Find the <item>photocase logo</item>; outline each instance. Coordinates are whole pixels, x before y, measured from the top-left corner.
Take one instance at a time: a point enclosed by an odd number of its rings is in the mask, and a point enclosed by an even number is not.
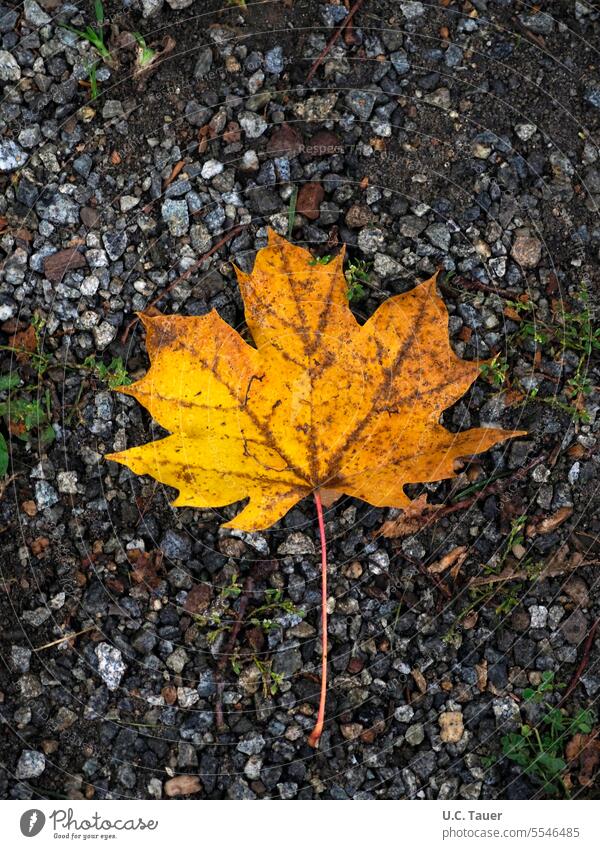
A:
[[[29,837],[33,837],[39,834],[45,825],[46,818],[43,812],[38,809],[31,809],[24,812],[20,819],[20,828],[23,835]]]

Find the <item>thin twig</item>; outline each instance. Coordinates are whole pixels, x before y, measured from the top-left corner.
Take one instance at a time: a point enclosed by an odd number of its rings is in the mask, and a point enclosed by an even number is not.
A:
[[[97,630],[97,626],[93,625],[84,629],[80,631],[67,634],[62,637],[58,639],[41,646],[35,649],[36,652],[41,651],[46,649],[60,644],[64,642],[75,638],[91,631]]]
[[[581,660],[564,694],[559,702],[559,706],[562,706],[577,686],[589,663],[592,646],[596,632],[600,623],[600,617],[593,624],[588,634],[583,647],[583,651]]]
[[[494,286],[460,276],[453,278],[447,282],[440,280],[439,286],[454,295],[458,293],[463,289],[482,292],[496,295],[506,300],[514,300],[518,297],[518,293],[500,289]]]
[[[252,577],[248,576],[245,580],[241,595],[237,613],[225,650],[220,656],[218,663],[218,668],[224,670],[235,646],[244,619],[250,596],[253,592],[254,588],[254,582]]]
[[[21,475],[21,473],[15,473],[6,478],[0,482],[0,500],[3,498],[8,487],[13,481]]]
[[[174,280],[160,293],[149,303],[146,309],[150,309],[156,305],[161,299],[171,291],[180,283],[184,281],[201,266],[203,262],[211,256],[225,244],[240,233],[248,225],[240,224],[234,227],[227,233],[212,247],[204,254],[191,266]],[[122,335],[121,340],[122,344],[125,344],[132,329],[136,325],[139,320],[139,316],[135,316],[125,329]]]
[[[227,727],[224,720],[223,711],[222,697],[224,686],[222,675],[233,652],[241,628],[243,623],[250,597],[254,589],[254,582],[252,577],[248,576],[245,580],[240,600],[236,617],[233,625],[224,651],[220,655],[217,665],[216,676],[216,700],[215,707],[216,725],[219,730],[223,730]]]
[[[344,19],[337,28],[323,50],[314,62],[310,69],[306,79],[307,84],[312,78],[332,48],[343,32],[350,24],[355,13],[360,9],[365,0],[357,0],[352,7]]]

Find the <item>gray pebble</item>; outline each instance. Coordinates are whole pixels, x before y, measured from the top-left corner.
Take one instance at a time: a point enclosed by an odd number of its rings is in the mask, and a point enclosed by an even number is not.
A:
[[[520,139],[524,141],[528,141],[535,133],[537,130],[537,125],[530,123],[520,123],[515,126],[515,132]]]
[[[131,642],[133,648],[141,654],[145,655],[150,653],[156,645],[157,639],[156,635],[150,629],[143,629],[138,631]]]
[[[283,679],[288,679],[301,669],[303,665],[302,656],[298,646],[286,644],[286,647],[282,650],[277,651],[274,658],[272,666],[274,672],[285,677]]]
[[[24,8],[25,19],[35,27],[42,27],[50,23],[52,19],[49,15],[45,13],[35,0],[24,0],[23,8]]]
[[[265,53],[265,68],[269,74],[270,73],[278,75],[282,73],[284,69],[284,65],[283,48],[280,46],[276,46]]]
[[[519,718],[519,707],[511,697],[495,698],[492,703],[492,707],[496,721],[497,726],[504,727],[506,723],[514,724],[518,722]]]
[[[39,509],[45,509],[54,506],[59,501],[59,497],[54,487],[44,480],[36,481],[35,488],[35,497],[36,503]]]
[[[450,44],[447,49],[444,55],[444,61],[447,67],[457,67],[463,61],[463,51],[457,44]]]
[[[403,76],[409,72],[411,65],[405,50],[398,50],[390,55],[390,59],[397,74]]]
[[[526,28],[535,33],[542,35],[550,35],[554,30],[554,19],[550,14],[543,12],[539,12],[529,15],[520,15],[519,19]]]
[[[161,209],[162,218],[166,222],[170,232],[175,237],[182,236],[188,232],[189,226],[189,212],[187,203],[183,200],[178,200],[168,199],[163,202]]]
[[[24,611],[21,615],[21,617],[25,622],[33,627],[39,627],[49,619],[51,615],[51,610],[47,607],[39,607],[32,611]]]
[[[36,211],[41,218],[55,224],[66,225],[73,225],[79,222],[79,205],[62,193],[58,192],[48,197],[44,197],[35,204]]]
[[[366,254],[374,254],[382,248],[385,242],[385,238],[382,230],[377,228],[364,228],[359,232],[357,241],[359,249]]]
[[[211,110],[207,107],[199,104],[195,101],[189,101],[185,107],[184,112],[186,119],[192,126],[201,127],[208,123],[212,114]]]
[[[425,232],[429,240],[434,246],[439,248],[444,251],[448,251],[450,244],[451,235],[446,225],[441,223],[435,223],[426,228]]]
[[[206,227],[203,223],[200,222],[191,226],[190,233],[190,237],[191,243],[194,249],[198,254],[202,254],[209,250],[212,244],[212,238]]]
[[[405,18],[409,21],[415,20],[424,14],[425,10],[423,3],[412,0],[404,0],[404,2],[399,2],[399,6]]]
[[[578,645],[584,640],[588,632],[589,624],[587,618],[580,610],[575,610],[567,619],[562,622],[560,628],[567,642],[573,645]]]
[[[108,255],[111,260],[115,261],[120,258],[125,251],[128,243],[126,232],[121,231],[119,232],[107,232],[103,234],[102,238],[104,246]]]
[[[211,48],[208,45],[200,48],[198,52],[194,69],[194,79],[203,79],[209,72],[213,63],[213,57]]]
[[[298,789],[298,785],[293,782],[284,782],[277,784],[277,789],[279,793],[279,797],[283,800],[289,800],[295,798],[297,795]]]
[[[600,109],[600,86],[593,86],[595,87],[590,87],[585,90],[584,97],[585,101],[595,108]]]
[[[530,622],[531,628],[545,628],[548,616],[548,609],[544,606],[538,605],[529,606]]]
[[[142,6],[142,14],[145,19],[152,17],[158,14],[161,10],[163,6],[163,0],[141,0]]]
[[[177,559],[188,560],[191,556],[191,541],[187,535],[181,532],[168,529],[160,541],[160,547],[167,559]]]
[[[17,82],[21,77],[21,69],[17,61],[12,54],[5,50],[0,50],[0,81],[7,82]]]
[[[202,167],[201,174],[202,178],[206,180],[211,179],[224,171],[224,167],[223,163],[213,159],[209,159],[211,160],[206,161]]]
[[[98,350],[103,350],[113,341],[117,334],[117,328],[106,321],[102,321],[99,325],[94,327],[92,332],[94,337],[95,345]]]
[[[259,754],[264,749],[265,741],[262,735],[257,732],[251,732],[245,736],[236,746],[237,751],[249,756]]]
[[[411,536],[402,541],[402,549],[405,554],[412,559],[419,560],[423,560],[426,554],[426,550],[419,540],[415,537]]]
[[[183,647],[179,646],[169,656],[166,661],[167,667],[177,674],[181,673],[185,667],[189,659],[187,653]]]
[[[345,99],[346,104],[351,111],[360,119],[364,121],[368,120],[373,110],[375,103],[375,95],[370,92],[358,89],[350,91],[346,94]]]
[[[200,698],[208,698],[215,694],[216,690],[216,683],[214,674],[212,670],[208,669],[201,671],[198,675],[198,680],[197,691]]]
[[[424,729],[422,724],[418,723],[408,727],[405,733],[405,739],[408,744],[415,747],[421,744],[425,737]]]
[[[104,105],[102,111],[102,117],[106,120],[117,118],[123,118],[125,114],[123,108],[121,101],[115,100],[107,100]]]
[[[334,27],[342,21],[344,20],[348,13],[347,9],[343,5],[325,4],[321,4],[320,9],[321,18],[327,27]]]
[[[39,677],[37,675],[27,674],[21,677],[18,682],[22,697],[26,699],[33,699],[37,698],[42,694],[43,690]]]
[[[306,535],[300,532],[290,532],[287,537],[277,550],[279,555],[290,555],[315,554],[314,542]]]
[[[21,146],[28,149],[35,147],[41,141],[41,132],[38,124],[30,127],[27,127],[20,132],[18,136],[18,141]]]
[[[28,159],[28,154],[15,142],[10,139],[5,139],[0,141],[0,172],[6,173],[17,169],[25,165]]]
[[[398,722],[405,723],[410,722],[414,715],[414,709],[409,705],[404,705],[397,708],[394,713],[394,717]]]
[[[16,672],[27,673],[30,667],[30,661],[32,653],[31,650],[26,647],[14,645],[11,648],[11,660],[13,668]]]
[[[245,111],[239,114],[239,122],[247,137],[251,139],[257,138],[264,134],[268,126],[267,122],[259,115],[253,112]]]

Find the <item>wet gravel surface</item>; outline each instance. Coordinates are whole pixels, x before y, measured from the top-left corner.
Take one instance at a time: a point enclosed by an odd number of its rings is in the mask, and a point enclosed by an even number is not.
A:
[[[69,28],[94,24],[93,4],[27,0],[0,5],[0,280],[1,432],[9,446],[10,463],[0,504],[2,799],[81,798],[487,799],[547,797],[551,790],[506,755],[506,735],[537,721],[561,699],[568,718],[585,708],[597,725],[600,685],[598,621],[598,364],[591,331],[598,302],[600,163],[600,13],[588,2],[547,4],[552,16],[513,0],[432,3],[367,0],[307,83],[308,70],[348,11],[344,4],[294,0],[220,10],[221,2],[134,0],[106,4],[105,59]],[[328,511],[331,675],[325,732],[318,753],[305,743],[317,710],[320,666],[318,537],[313,502],[304,501],[268,532],[244,535],[219,528],[235,512],[170,508],[173,492],[102,459],[105,453],[156,438],[160,430],[133,400],[110,392],[123,367],[132,380],[148,368],[142,330],[131,319],[155,301],[161,312],[201,315],[214,308],[233,326],[242,327],[241,301],[231,262],[249,271],[269,225],[284,235],[292,223],[294,241],[325,257],[345,243],[355,275],[351,305],[360,319],[439,268],[453,348],[466,359],[496,357],[495,365],[442,420],[451,431],[486,423],[528,430],[529,436],[480,456],[455,481],[411,488],[436,504],[470,503],[400,538],[383,538],[375,533],[392,512],[343,498]],[[569,767],[571,795],[595,795],[599,787]],[[460,545],[468,551],[458,569],[428,569]],[[526,698],[549,671],[553,682],[540,700]],[[476,586],[470,582],[506,571],[519,578]],[[142,67],[136,31],[156,54]],[[229,637],[241,606],[244,613],[234,645]]]

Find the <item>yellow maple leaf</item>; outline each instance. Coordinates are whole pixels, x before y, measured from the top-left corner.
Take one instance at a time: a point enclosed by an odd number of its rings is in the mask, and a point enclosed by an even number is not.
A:
[[[258,251],[252,274],[236,270],[245,306],[245,318],[256,347],[247,343],[214,311],[202,317],[143,316],[151,367],[143,379],[119,390],[136,398],[171,436],[108,456],[139,474],[147,474],[180,491],[174,506],[220,507],[248,497],[248,505],[225,526],[246,530],[267,529],[308,493],[320,491],[328,501],[345,492],[380,507],[402,507],[411,502],[403,491],[406,484],[453,478],[456,459],[485,451],[493,445],[526,432],[477,427],[454,435],[439,424],[440,413],[461,397],[479,374],[479,364],[458,358],[448,343],[446,306],[436,292],[435,276],[404,294],[389,298],[362,327],[349,309],[342,253],[327,265],[315,264],[308,250],[292,245],[271,230],[267,247]]]

